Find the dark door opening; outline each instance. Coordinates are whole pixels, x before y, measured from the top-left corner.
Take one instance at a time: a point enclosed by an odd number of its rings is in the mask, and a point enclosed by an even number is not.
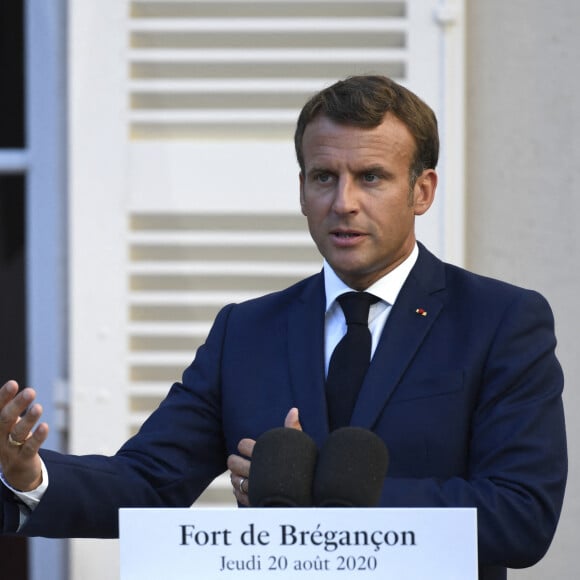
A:
[[[20,174],[0,174],[0,384],[13,377],[21,384],[26,384],[26,222],[25,215],[26,193],[26,177]],[[0,96],[0,150],[21,150],[26,147],[25,90],[25,45],[24,0],[12,0],[0,3],[0,69],[2,73]],[[28,548],[27,539],[0,535],[0,577],[12,580],[28,580]]]
[[[0,385],[9,379],[15,379],[22,385],[26,385],[26,287],[25,232],[25,178],[19,175],[0,175]],[[27,554],[27,542],[26,538],[0,536],[0,577],[15,580],[24,580],[28,579]]]

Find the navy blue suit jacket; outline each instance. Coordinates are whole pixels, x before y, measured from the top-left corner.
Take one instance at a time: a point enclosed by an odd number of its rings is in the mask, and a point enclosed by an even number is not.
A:
[[[488,580],[505,578],[505,567],[526,567],[541,559],[551,542],[561,509],[567,470],[565,431],[561,396],[564,377],[556,357],[552,313],[546,301],[537,293],[469,273],[438,260],[421,245],[419,257],[393,306],[354,410],[352,424],[373,430],[384,440],[390,451],[389,473],[384,483],[381,505],[388,507],[478,507],[480,577]],[[328,434],[324,384],[324,277],[320,273],[282,291],[221,310],[204,345],[159,408],[114,457],[74,457],[43,451],[51,480],[47,493],[20,532],[27,535],[109,537],[118,534],[117,511],[120,506],[189,506],[212,480],[225,470],[226,458],[244,437],[256,438],[270,428],[281,426],[289,408],[298,406],[303,429],[321,445]],[[2,516],[5,531],[15,530],[18,513],[11,494],[4,494]]]

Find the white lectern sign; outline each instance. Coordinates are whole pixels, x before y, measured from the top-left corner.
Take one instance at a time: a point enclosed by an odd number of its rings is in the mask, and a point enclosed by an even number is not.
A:
[[[121,580],[157,580],[164,578],[173,580],[197,578],[205,580],[279,579],[305,580],[346,578],[418,580],[477,580],[477,530],[475,509],[395,509],[379,508],[347,509],[330,508],[283,509],[196,509],[120,509],[120,544]]]

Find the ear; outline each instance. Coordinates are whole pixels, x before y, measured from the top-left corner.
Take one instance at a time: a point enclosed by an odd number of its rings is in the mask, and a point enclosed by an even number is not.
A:
[[[299,174],[300,200],[301,212],[304,216],[308,215],[306,214],[305,201],[304,181],[304,177],[301,171]]]
[[[434,201],[438,178],[437,173],[432,169],[426,169],[417,179],[413,188],[413,206],[415,215],[422,215],[428,211]]]

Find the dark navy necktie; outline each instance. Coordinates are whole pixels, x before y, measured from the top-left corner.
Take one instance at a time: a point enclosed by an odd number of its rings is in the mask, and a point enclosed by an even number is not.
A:
[[[362,383],[370,363],[372,338],[368,326],[369,307],[380,299],[366,292],[349,292],[336,298],[344,313],[347,325],[347,332],[334,349],[330,360],[326,385],[327,401],[330,431],[349,424],[354,406]]]

